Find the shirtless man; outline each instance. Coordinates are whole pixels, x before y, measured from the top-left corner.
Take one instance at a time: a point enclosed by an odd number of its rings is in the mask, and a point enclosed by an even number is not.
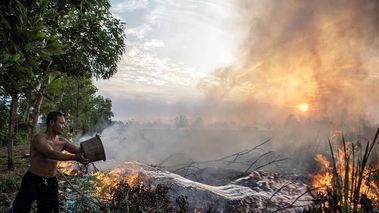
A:
[[[88,160],[83,157],[81,150],[66,139],[58,136],[62,134],[65,127],[65,120],[63,114],[59,112],[50,112],[47,116],[46,120],[47,130],[46,132],[35,135],[31,144],[30,149],[31,156],[30,159],[30,167],[22,179],[21,187],[17,195],[13,204],[13,212],[16,213],[20,212],[25,213],[30,211],[32,203],[37,199],[37,211],[40,212],[59,213],[58,184],[56,176],[57,170],[57,165],[58,161],[77,161],[84,164],[88,163]],[[71,154],[62,153],[63,149]]]

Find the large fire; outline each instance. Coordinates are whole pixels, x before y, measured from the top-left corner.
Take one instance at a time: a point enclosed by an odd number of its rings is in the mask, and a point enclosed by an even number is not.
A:
[[[136,170],[134,170],[127,172],[125,168],[117,167],[108,172],[102,171],[98,171],[90,172],[87,176],[91,185],[93,186],[94,190],[92,194],[102,200],[109,200],[113,197],[111,193],[113,188],[119,183],[126,184],[130,187],[141,187],[143,184],[142,178]],[[64,162],[63,161],[58,163],[58,168],[60,172],[66,175],[72,175],[84,173],[78,170],[75,166],[75,162],[68,162],[70,161]]]
[[[99,171],[92,174],[94,178],[94,180],[92,181],[95,186],[96,191],[95,194],[98,197],[103,200],[110,200],[112,197],[111,191],[117,184],[122,183],[126,183],[131,187],[140,186],[144,183],[143,182],[140,178],[139,174],[135,171],[133,170],[130,174],[126,175],[126,173],[125,169],[121,168],[117,168],[113,169],[109,172],[105,172]]]
[[[311,186],[319,192],[324,195],[330,194],[333,190],[337,190],[338,195],[342,197],[346,195],[350,204],[354,199],[354,190],[357,190],[358,182],[358,178],[357,178],[361,168],[359,164],[362,160],[362,156],[359,156],[359,153],[354,153],[352,143],[348,143],[345,150],[342,148],[338,149],[334,154],[335,169],[332,161],[329,162],[324,155],[319,154],[315,156],[315,160],[320,164],[322,170],[318,173],[311,176]],[[374,179],[375,173],[379,168],[379,164],[375,164],[377,165],[372,167],[366,166],[362,173],[362,181],[358,192],[360,200],[364,197],[366,197],[376,204],[379,200],[379,188]],[[335,185],[339,184],[340,189]],[[337,176],[339,180],[336,180]]]

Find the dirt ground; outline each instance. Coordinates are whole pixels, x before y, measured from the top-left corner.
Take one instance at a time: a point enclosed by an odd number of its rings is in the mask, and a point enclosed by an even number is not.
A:
[[[7,212],[9,207],[14,199],[19,187],[20,187],[21,179],[23,175],[26,171],[29,165],[29,159],[24,155],[29,153],[29,143],[24,145],[20,145],[14,146],[14,155],[15,169],[11,171],[7,170],[7,160],[8,162],[7,155],[8,157],[7,151],[7,147],[0,147],[0,212]]]

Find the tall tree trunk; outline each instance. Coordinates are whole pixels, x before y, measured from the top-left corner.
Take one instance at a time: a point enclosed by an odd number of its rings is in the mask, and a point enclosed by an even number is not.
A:
[[[30,92],[28,96],[28,99],[27,104],[23,118],[23,122],[25,123],[29,123],[30,110],[32,105],[33,100],[32,96],[32,92]]]
[[[15,136],[16,131],[15,131],[17,115],[18,98],[18,94],[17,92],[13,92],[11,95],[12,100],[11,104],[10,113],[9,125],[8,132],[7,140],[8,150],[8,170],[14,169],[13,151],[13,147]]]
[[[79,102],[80,86],[80,82],[78,78],[77,81],[77,93],[76,108],[75,124],[75,133],[77,134],[79,131]]]
[[[45,71],[42,75],[40,80],[40,88],[38,92],[37,93],[38,96],[36,101],[35,104],[33,118],[32,125],[31,138],[32,141],[35,134],[36,136],[38,129],[38,119],[41,111],[41,107],[44,99],[44,95],[43,95],[47,86],[49,83],[49,75],[50,77],[49,70],[50,66],[52,63],[51,61],[47,66],[46,70]]]
[[[44,99],[43,92],[42,90],[38,92],[38,95],[36,103],[34,109],[33,119],[32,126],[31,139],[33,139],[34,135],[37,134],[38,128],[38,119],[41,111],[41,107]]]
[[[58,106],[58,111],[62,111],[62,107],[64,94],[63,91],[60,97],[60,100]]]

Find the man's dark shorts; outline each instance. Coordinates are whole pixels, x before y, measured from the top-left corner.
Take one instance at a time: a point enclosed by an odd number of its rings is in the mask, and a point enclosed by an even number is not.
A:
[[[23,213],[30,212],[31,206],[34,201],[37,200],[37,213],[59,213],[58,186],[58,182],[56,177],[52,177],[48,178],[42,177],[35,175],[28,171],[24,176],[22,180],[21,187],[14,201],[13,206],[13,213]]]

